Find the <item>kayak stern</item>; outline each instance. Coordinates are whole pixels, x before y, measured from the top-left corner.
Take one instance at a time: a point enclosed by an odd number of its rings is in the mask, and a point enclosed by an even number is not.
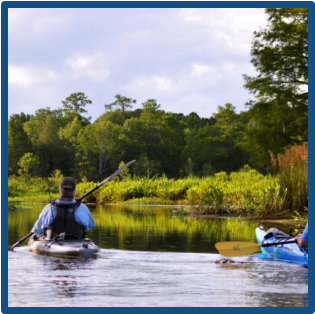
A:
[[[89,239],[75,240],[57,240],[59,241],[51,240],[44,240],[46,239],[35,240],[31,237],[28,244],[29,248],[33,253],[65,258],[73,258],[86,259],[96,257],[99,251],[98,246],[94,242]]]

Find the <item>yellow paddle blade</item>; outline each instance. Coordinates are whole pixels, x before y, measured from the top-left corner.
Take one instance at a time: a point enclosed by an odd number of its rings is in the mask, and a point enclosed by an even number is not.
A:
[[[216,249],[218,250],[221,255],[229,257],[234,257],[238,256],[249,255],[257,252],[261,246],[261,244],[252,243],[252,242],[231,241],[229,242],[219,242],[215,244]]]

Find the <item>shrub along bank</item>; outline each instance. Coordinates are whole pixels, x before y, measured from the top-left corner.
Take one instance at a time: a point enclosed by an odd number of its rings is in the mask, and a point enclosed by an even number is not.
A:
[[[252,216],[269,217],[289,217],[286,215],[305,215],[307,208],[307,167],[294,169],[287,173],[285,179],[280,175],[263,175],[253,169],[246,167],[240,171],[230,173],[220,172],[213,176],[204,178],[190,177],[176,180],[164,177],[158,178],[142,178],[130,177],[123,180],[116,179],[106,184],[85,199],[85,202],[96,203],[139,202],[161,204],[176,204],[187,205],[187,211],[196,214],[224,214],[237,215],[244,214]],[[47,202],[58,197],[58,185],[60,181],[60,174],[47,179],[39,178],[29,178],[28,180],[14,176],[9,177],[9,202]],[[77,198],[98,185],[93,182],[82,182],[77,184]]]

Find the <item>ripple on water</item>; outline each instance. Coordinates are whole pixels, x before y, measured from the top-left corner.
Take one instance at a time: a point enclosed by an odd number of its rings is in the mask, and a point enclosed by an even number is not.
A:
[[[102,249],[98,258],[85,261],[79,261],[53,258],[33,254],[28,251],[27,247],[20,247],[14,252],[9,252],[8,271],[8,306],[20,307],[49,306],[57,307],[74,306],[116,307],[123,306],[155,306],[172,306],[231,307],[254,306],[308,306],[308,269],[299,265],[280,262],[263,261],[253,256],[233,258],[233,263],[225,264],[216,263],[222,256],[215,254],[154,252],[131,251]],[[41,291],[36,295],[34,291]]]

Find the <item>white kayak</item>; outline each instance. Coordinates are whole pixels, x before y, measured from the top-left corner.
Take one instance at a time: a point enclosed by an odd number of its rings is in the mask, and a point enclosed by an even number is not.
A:
[[[99,247],[91,240],[86,238],[81,240],[47,240],[43,239],[35,240],[31,237],[28,244],[30,251],[35,252],[33,253],[48,255],[56,257],[71,258],[76,258],[85,259],[93,257],[96,257],[99,251]]]

